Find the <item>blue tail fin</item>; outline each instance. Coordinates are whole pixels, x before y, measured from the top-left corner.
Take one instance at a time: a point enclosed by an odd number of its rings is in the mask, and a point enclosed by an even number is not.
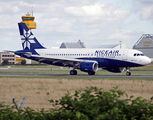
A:
[[[24,50],[30,50],[39,49],[43,49],[46,48],[42,46],[34,36],[32,32],[30,30],[25,23],[18,23],[19,29],[19,30],[21,37],[22,45]]]

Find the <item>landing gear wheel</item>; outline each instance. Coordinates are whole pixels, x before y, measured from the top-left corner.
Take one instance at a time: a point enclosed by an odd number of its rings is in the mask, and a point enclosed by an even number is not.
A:
[[[77,75],[77,71],[75,70],[71,70],[70,73],[70,75]]]
[[[131,75],[131,72],[127,72],[126,75],[129,76]]]
[[[130,67],[126,67],[127,71],[126,75],[128,76],[132,75],[131,74],[130,70],[129,72],[130,68]]]
[[[95,75],[95,72],[88,72],[88,75]]]

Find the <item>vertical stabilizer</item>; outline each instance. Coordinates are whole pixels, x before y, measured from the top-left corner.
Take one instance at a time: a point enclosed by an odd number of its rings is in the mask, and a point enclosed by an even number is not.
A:
[[[45,49],[45,47],[44,47],[40,44],[36,38],[37,37],[34,37],[33,33],[32,33],[25,23],[18,23],[19,29],[20,34],[22,43],[23,50],[28,50],[41,49]]]

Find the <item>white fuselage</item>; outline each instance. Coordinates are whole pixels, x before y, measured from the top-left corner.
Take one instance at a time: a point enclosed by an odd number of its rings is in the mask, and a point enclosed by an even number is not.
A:
[[[93,61],[100,58],[103,59],[112,60],[113,63],[113,60],[123,61],[131,63],[134,63],[140,65],[145,65],[150,64],[151,60],[146,56],[143,55],[143,53],[137,50],[129,49],[88,49],[82,48],[84,49],[36,49],[36,52],[41,56],[49,58],[54,58],[71,59],[80,59],[93,60]]]

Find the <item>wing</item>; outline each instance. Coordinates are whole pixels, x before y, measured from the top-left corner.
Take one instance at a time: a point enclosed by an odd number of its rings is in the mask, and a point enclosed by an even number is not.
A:
[[[34,55],[33,56],[31,52],[27,52],[13,51],[5,51],[8,52],[12,52],[16,54],[22,54],[26,56],[27,58],[31,57],[40,62],[42,62],[46,60],[52,62],[53,65],[59,62],[61,62],[64,66],[68,66],[69,65],[74,67],[75,68],[79,68],[79,67],[81,63],[85,63],[92,62],[98,64],[98,62],[96,61],[91,60],[87,60],[72,58],[67,58],[57,57],[59,58],[55,57],[46,56],[48,57],[44,56]]]
[[[97,61],[87,60],[80,59],[70,58],[64,58],[58,57],[60,58],[54,57],[47,56],[49,57],[44,56],[32,55],[32,57],[33,57],[39,61],[39,62],[43,62],[44,60],[51,61],[53,65],[54,64],[60,62],[65,66],[67,65],[76,66],[76,67],[80,65],[80,63],[87,62],[93,62],[97,63]]]

